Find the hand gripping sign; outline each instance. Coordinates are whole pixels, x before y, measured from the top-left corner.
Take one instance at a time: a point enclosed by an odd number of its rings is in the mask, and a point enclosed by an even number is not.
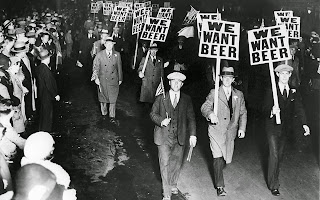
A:
[[[152,17],[148,17],[142,31],[140,39],[145,40],[151,40],[150,45],[151,46],[154,41],[165,42],[169,29],[171,21],[171,20],[159,18]],[[146,64],[150,54],[150,51],[148,51],[146,57],[145,61],[142,71],[143,74],[145,72]]]
[[[284,25],[276,25],[278,26],[267,27],[248,31],[248,38],[250,57],[250,61],[251,65],[256,65],[269,63],[269,70],[271,79],[272,89],[273,94],[274,106],[279,107],[274,74],[273,63],[274,62],[282,61],[291,59],[291,56],[289,46],[288,35]],[[280,115],[276,115],[276,120],[277,124],[281,124]]]
[[[239,51],[240,29],[240,23],[218,20],[209,20],[205,19],[202,23],[202,31],[200,40],[199,51],[199,57],[214,58],[217,60],[216,65],[216,77],[212,80],[219,80],[220,66],[221,59],[234,60],[239,60]],[[214,108],[213,110],[215,115],[217,115],[218,103],[218,97],[219,81],[215,81],[215,87]]]

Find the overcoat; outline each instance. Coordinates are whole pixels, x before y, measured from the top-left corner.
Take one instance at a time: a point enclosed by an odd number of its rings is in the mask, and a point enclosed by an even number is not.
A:
[[[218,92],[218,108],[217,115],[219,123],[216,125],[209,123],[208,129],[208,133],[210,140],[210,145],[212,152],[214,158],[223,157],[227,163],[231,163],[234,149],[234,140],[237,135],[238,130],[246,131],[247,115],[247,110],[246,110],[244,97],[242,92],[234,88],[232,88],[231,96],[232,100],[232,106],[233,114],[230,120],[230,110],[228,104],[227,98],[221,85]],[[209,114],[213,113],[214,101],[214,97],[215,91],[212,89],[201,107],[201,111],[203,116],[209,121]]]
[[[187,95],[181,92],[179,101],[175,109],[178,109],[177,132],[178,142],[180,145],[184,145],[188,136],[196,136],[196,125],[195,116],[192,103],[190,96]],[[156,124],[154,130],[154,143],[158,145],[164,145],[167,140],[169,136],[170,126],[165,127],[161,127],[161,123],[166,117],[169,107],[172,106],[169,93],[167,92],[164,99],[163,95],[157,96],[153,105],[152,109],[150,113],[151,120]]]
[[[98,53],[94,59],[93,64],[93,74],[91,80],[95,80],[97,77],[100,81],[100,88],[98,88],[98,96],[99,102],[108,103],[116,103],[119,91],[119,81],[122,81],[123,79],[122,67],[121,56],[119,52],[113,50],[111,56],[110,60],[105,50],[103,50]]]
[[[164,76],[164,74],[163,59],[159,57],[156,57],[156,61],[154,65],[152,61],[152,60],[149,56],[146,67],[145,71],[144,76],[142,79],[141,91],[140,96],[140,101],[143,102],[153,103],[155,99],[155,96],[156,90],[160,82],[160,78]],[[139,67],[138,72],[142,71],[145,60],[145,57],[143,57],[140,63]]]

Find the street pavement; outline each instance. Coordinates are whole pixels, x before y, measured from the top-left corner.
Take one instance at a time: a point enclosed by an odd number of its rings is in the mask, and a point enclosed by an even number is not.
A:
[[[137,92],[139,88],[130,77],[136,74],[128,74],[120,88],[120,91],[116,114],[120,123],[119,127],[111,125],[107,120],[102,119],[95,91],[95,85],[85,80],[84,75],[84,70],[69,64],[68,79],[64,79],[62,101],[56,104],[54,127],[59,136],[55,137],[56,143],[55,157],[54,161],[60,164],[69,172],[72,182],[72,187],[76,189],[79,200],[157,200],[162,198],[161,191],[161,182],[157,154],[157,149],[153,141],[153,124],[149,117],[150,108],[145,107],[137,101]],[[217,198],[213,183],[212,160],[207,133],[207,125],[199,110],[209,90],[202,89],[205,85],[201,81],[197,83],[186,85],[184,90],[192,97],[197,118],[198,145],[194,148],[191,161],[185,161],[182,169],[178,186],[180,193],[171,199],[175,200],[179,199],[198,200],[225,199],[254,200],[284,199],[293,200],[314,200],[319,199],[319,162],[318,155],[314,147],[320,143],[314,141],[318,138],[319,132],[314,133],[315,136],[302,139],[302,144],[297,144],[296,140],[289,141],[281,168],[280,177],[280,197],[273,197],[267,188],[265,179],[267,152],[263,129],[260,125],[259,115],[248,107],[249,113],[249,119],[246,138],[242,139],[237,139],[233,161],[225,168],[224,173],[227,196]]]

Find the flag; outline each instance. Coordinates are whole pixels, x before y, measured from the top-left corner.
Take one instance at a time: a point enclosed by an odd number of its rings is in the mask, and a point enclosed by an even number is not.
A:
[[[192,26],[187,26],[183,28],[178,32],[178,36],[185,36],[187,38],[194,37],[194,27]]]
[[[195,9],[190,5],[191,8],[190,11],[189,10],[182,24],[183,25],[187,25],[192,24],[196,21],[196,17],[197,13],[198,13],[200,12]]]
[[[155,97],[156,96],[163,94],[165,99],[165,94],[163,82],[163,81],[161,76],[161,80],[159,85],[156,91]]]

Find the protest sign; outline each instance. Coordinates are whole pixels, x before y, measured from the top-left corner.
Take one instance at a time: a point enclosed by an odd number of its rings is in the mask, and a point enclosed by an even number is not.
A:
[[[220,20],[208,20],[204,19],[202,23],[202,30],[199,48],[199,57],[213,58],[217,58],[231,60],[239,60],[239,50],[240,28],[240,23],[224,21]]]
[[[165,42],[169,29],[171,21],[171,20],[159,18],[152,17],[148,17],[144,26],[143,29],[140,39],[147,40],[156,41]]]
[[[285,17],[293,17],[293,11],[274,11],[274,15],[276,22],[278,19],[276,18]]]
[[[146,6],[145,5],[144,3],[134,3],[134,10],[137,10],[142,8]]]
[[[118,4],[118,6],[125,7],[126,7],[126,2],[122,1],[119,1]]]
[[[104,3],[103,6],[103,15],[111,15],[113,10],[113,3]]]
[[[173,14],[173,12],[174,8],[167,8],[161,7],[158,12],[157,17],[157,18],[170,19],[172,18]]]
[[[102,9],[103,5],[103,1],[98,1],[96,2],[98,6],[98,10]]]
[[[197,14],[201,11],[198,11],[191,6],[190,12],[189,10],[183,21],[182,25],[186,25],[193,24],[197,19]]]
[[[291,56],[289,48],[289,43],[285,27],[286,26],[280,25],[276,26],[268,27],[258,29],[250,30],[248,32],[248,38],[250,57],[250,61],[251,65],[256,65],[263,64],[271,62],[277,62],[285,60],[291,59]]]
[[[130,10],[133,10],[133,2],[125,2],[124,8],[125,7],[129,7]]]
[[[151,7],[152,6],[152,2],[151,1],[147,1],[143,4],[145,4],[145,7]]]
[[[91,2],[91,13],[98,13],[99,9],[99,5],[97,3],[93,2],[92,4]]]
[[[276,24],[279,25],[285,25],[286,29],[288,33],[288,37],[294,39],[300,39],[300,17],[294,17],[296,16],[289,17],[285,16],[281,16],[276,18]]]
[[[170,2],[164,2],[164,7],[166,8],[170,8],[171,7]]]
[[[132,31],[132,35],[136,34],[140,32],[141,32],[143,24],[144,24],[146,20],[149,15],[149,11],[147,11],[145,7],[143,8],[142,8],[133,12],[133,18]]]
[[[284,25],[276,25],[278,26],[267,27],[248,31],[248,38],[250,58],[251,65],[255,65],[269,63],[269,70],[271,81],[273,97],[274,105],[275,107],[279,107],[277,91],[275,80],[273,65],[273,62],[288,60],[292,57],[290,53],[288,36]],[[280,114],[278,113],[276,116],[276,123],[281,124]]]
[[[127,7],[116,6],[113,11],[111,16],[110,21],[119,22],[125,22],[127,14],[128,14],[129,8]]]
[[[221,20],[221,13],[197,13],[196,17],[197,19],[197,23],[198,35],[199,39],[201,37],[202,27],[202,22],[204,19],[213,20]]]
[[[152,17],[152,7],[146,7],[146,9],[148,12],[150,17]]]

